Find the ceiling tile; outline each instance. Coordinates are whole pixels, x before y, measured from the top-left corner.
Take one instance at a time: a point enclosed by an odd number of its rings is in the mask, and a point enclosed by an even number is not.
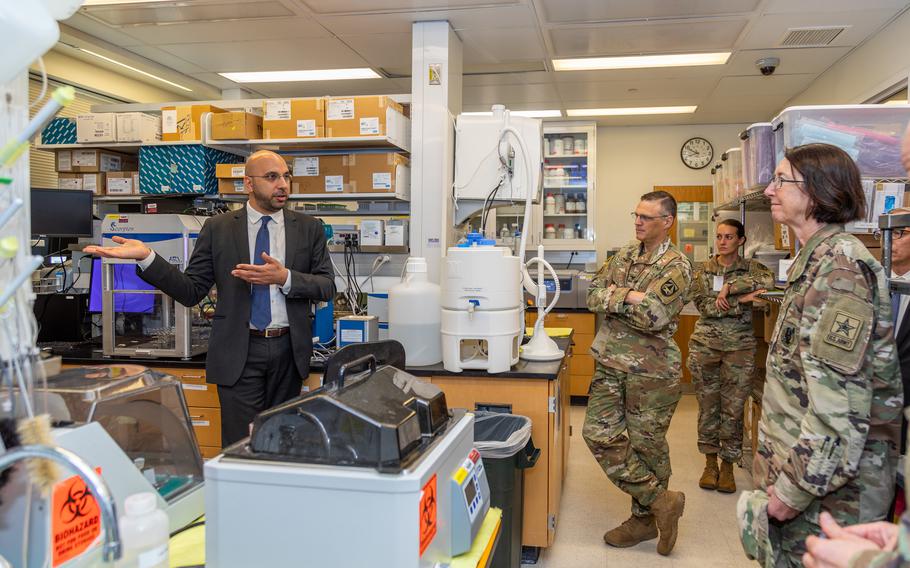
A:
[[[340,39],[357,53],[373,67],[394,68],[411,68],[412,42],[411,32],[395,34],[379,34],[350,36],[345,36]]]
[[[767,57],[778,57],[781,62],[776,72],[777,75],[811,73],[820,74],[850,51],[851,47],[828,47],[820,48],[744,50],[735,52],[725,66],[727,75],[760,75],[759,71],[755,64],[756,60]]]
[[[709,100],[731,99],[731,105],[733,100],[742,97],[782,97],[786,100],[805,89],[816,78],[815,74],[776,75],[769,76],[734,76],[722,78],[710,95]]]
[[[666,53],[731,49],[746,24],[745,18],[704,22],[680,23],[651,23],[562,28],[550,29],[550,34],[556,57],[608,56],[612,55]]]
[[[150,24],[174,22],[201,22],[217,20],[237,20],[254,18],[295,16],[293,12],[276,0],[248,1],[228,1],[201,3],[177,2],[144,5],[126,4],[91,6],[81,8],[81,12],[113,26],[123,25]]]
[[[470,104],[488,105],[495,104],[539,103],[541,102],[559,100],[559,96],[554,85],[547,83],[537,84],[491,85],[463,87],[463,100],[465,105]]]
[[[391,94],[402,94],[402,88],[397,80],[387,79],[370,79],[365,80],[331,81],[309,82],[263,83],[254,85],[257,91],[262,93],[267,97],[310,97],[330,94],[334,96],[374,95]],[[411,91],[408,87],[406,92]]]
[[[64,33],[68,26],[70,27],[113,44],[123,47],[139,44],[141,42],[129,34],[87,16],[81,10],[60,24],[61,33]]]
[[[863,10],[848,12],[822,12],[810,14],[780,14],[764,15],[757,20],[738,47],[742,49],[755,49],[772,48],[778,45],[788,28],[844,25],[849,27],[836,38],[828,47],[849,46],[856,46],[883,26],[894,15],[892,10]]]
[[[196,65],[170,53],[164,51],[160,49],[146,45],[138,45],[125,48],[136,54],[149,60],[171,68],[182,73],[192,74],[205,72],[207,69],[203,66]]]
[[[124,27],[120,31],[136,40],[149,44],[206,43],[259,40],[305,38],[310,39],[330,36],[327,31],[310,18],[293,17],[291,18],[266,18],[253,20],[192,23],[188,24],[150,25]]]
[[[506,61],[529,60],[538,60],[545,57],[544,51],[541,40],[536,28],[508,28],[504,29],[484,29],[464,30],[458,33],[463,43],[464,66],[472,64],[501,63]]]
[[[551,77],[550,73],[538,71],[534,72],[500,73],[489,73],[467,74],[463,76],[463,87],[471,87],[487,85],[502,85],[526,83],[540,83],[549,81]]]
[[[792,0],[768,0],[762,8],[764,14],[794,13],[813,14],[823,14],[837,12],[850,12],[857,10],[857,0],[800,0],[796,3]],[[909,3],[905,0],[863,0],[862,8],[872,10],[889,10],[895,13],[907,7]]]
[[[216,72],[239,71],[255,71],[362,67],[368,64],[353,51],[334,38],[312,39],[240,41],[198,44],[181,44],[159,45],[161,49],[191,62],[206,70]]]
[[[315,13],[320,14],[335,14],[367,12],[408,11],[419,11],[440,10],[463,7],[473,7],[495,5],[513,4],[516,0],[383,0],[381,4],[374,0],[299,0]]]
[[[567,2],[563,0],[541,0],[545,21],[556,23],[668,18],[695,18],[715,15],[752,12],[761,0],[691,0],[683,2],[669,2],[665,0],[624,0]]]
[[[606,100],[634,102],[641,99],[656,99],[668,97],[675,98],[688,98],[698,101],[708,96],[714,88],[714,82],[693,78],[687,79],[659,79],[628,81],[557,83],[557,90],[563,99],[572,99],[578,101],[597,101]]]
[[[385,33],[410,33],[414,22],[423,21],[448,21],[454,30],[475,29],[498,29],[516,27],[532,27],[536,25],[536,21],[528,5],[488,6],[461,9],[439,10],[419,12],[415,11],[354,15],[319,15],[319,21],[337,35]]]

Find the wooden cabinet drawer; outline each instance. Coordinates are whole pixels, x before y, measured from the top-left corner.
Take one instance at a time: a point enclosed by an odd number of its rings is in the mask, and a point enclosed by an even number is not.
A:
[[[199,448],[203,458],[206,459],[210,459],[215,457],[220,454],[222,450],[220,446],[206,446],[200,445]]]
[[[589,396],[589,389],[592,379],[592,374],[586,375],[570,375],[569,380],[570,396]]]
[[[179,376],[182,385],[183,391],[186,401],[188,407],[220,408],[220,403],[217,392],[217,385],[206,384],[204,374]]]
[[[573,352],[576,354],[589,354],[590,347],[593,342],[595,335],[589,334],[583,334],[575,333],[573,336]]]
[[[190,407],[189,410],[197,441],[200,447],[203,446],[221,447],[221,410],[214,408]]]
[[[595,318],[593,313],[587,312],[552,312],[546,315],[544,322],[545,327],[568,327],[573,328],[575,334],[595,334]],[[537,318],[536,310],[527,310],[525,320],[527,326],[533,326]]]
[[[592,376],[595,369],[594,360],[591,356],[586,354],[576,353],[569,361],[569,371],[570,375],[585,375]]]

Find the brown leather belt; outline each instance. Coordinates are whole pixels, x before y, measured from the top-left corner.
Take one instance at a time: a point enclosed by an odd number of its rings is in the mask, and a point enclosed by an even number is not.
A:
[[[283,327],[281,328],[267,328],[266,330],[250,329],[250,334],[256,336],[271,338],[280,337],[288,333],[289,333],[290,327]]]

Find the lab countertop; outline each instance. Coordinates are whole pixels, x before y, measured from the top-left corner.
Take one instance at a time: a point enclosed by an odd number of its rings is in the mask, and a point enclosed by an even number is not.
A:
[[[103,357],[100,347],[93,347],[89,345],[82,345],[69,349],[51,349],[52,353],[61,356],[64,364],[81,365],[134,364],[152,367],[170,367],[201,368],[205,366],[206,354],[200,354],[188,360],[173,358],[127,358],[123,357],[109,358]],[[507,372],[492,374],[482,370],[466,370],[460,373],[456,373],[445,370],[441,362],[434,365],[415,367],[405,367],[407,371],[417,376],[452,376],[506,378],[529,378],[555,380],[559,373],[563,361],[535,362],[521,360]],[[566,351],[571,343],[571,336],[554,339],[561,350]],[[310,372],[321,372],[324,367],[321,362],[313,360],[310,368]]]

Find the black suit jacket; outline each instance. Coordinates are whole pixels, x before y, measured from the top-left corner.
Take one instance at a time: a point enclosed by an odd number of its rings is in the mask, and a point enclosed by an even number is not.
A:
[[[250,264],[247,212],[245,208],[212,217],[203,225],[187,267],[184,273],[158,255],[145,271],[138,271],[141,278],[167,294],[184,306],[194,306],[208,294],[213,285],[217,286],[218,298],[215,311],[206,362],[207,382],[227,386],[235,385],[244,367],[248,352],[251,288],[248,283],[231,275],[236,264]],[[312,352],[311,302],[331,300],[335,291],[334,276],[322,223],[310,216],[285,209],[286,266],[291,272],[291,288],[285,298],[292,346],[298,371],[306,377]]]
[[[904,407],[910,406],[910,309],[907,309],[901,321],[899,329],[896,338],[896,344],[904,395]],[[902,418],[901,448],[902,454],[907,446],[907,434],[908,426],[906,418]]]

